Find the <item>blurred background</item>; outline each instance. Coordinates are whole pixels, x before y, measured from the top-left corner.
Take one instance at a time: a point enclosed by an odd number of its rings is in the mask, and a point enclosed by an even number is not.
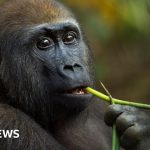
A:
[[[100,85],[99,81],[102,81],[111,93],[113,97],[130,100],[131,99],[144,102],[150,103],[150,43],[150,0],[85,0],[59,0],[71,8],[80,22],[82,27],[83,28],[88,39],[94,56],[95,71],[96,73],[97,87],[100,91],[104,92]]]

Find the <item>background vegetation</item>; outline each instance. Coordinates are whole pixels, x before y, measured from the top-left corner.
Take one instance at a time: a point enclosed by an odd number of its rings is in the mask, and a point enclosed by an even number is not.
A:
[[[101,80],[106,86],[110,91],[114,97],[125,99],[133,99],[141,101],[150,102],[150,43],[150,0],[86,0],[58,0],[61,1],[70,7],[76,15],[80,22],[87,36],[94,54],[95,67],[96,73],[97,81]],[[98,88],[102,91],[99,83]]]

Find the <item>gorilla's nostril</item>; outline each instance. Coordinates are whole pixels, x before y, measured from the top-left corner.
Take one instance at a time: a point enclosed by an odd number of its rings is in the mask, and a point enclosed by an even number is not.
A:
[[[74,71],[73,66],[69,65],[65,65],[63,69],[66,70],[70,70]]]

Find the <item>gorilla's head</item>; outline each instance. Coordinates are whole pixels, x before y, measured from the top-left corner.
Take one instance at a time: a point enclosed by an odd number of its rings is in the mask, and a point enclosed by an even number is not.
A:
[[[86,92],[84,88],[92,85],[91,72],[91,61],[89,49],[86,44],[83,37],[78,23],[72,14],[62,5],[52,0],[7,0],[2,3],[0,7],[0,66],[1,90],[2,91],[0,95],[3,96],[3,101],[10,104],[39,119],[40,118],[46,120],[47,118],[52,119],[58,119],[58,116],[69,114],[69,115],[77,113],[85,109],[91,98],[91,95]]]

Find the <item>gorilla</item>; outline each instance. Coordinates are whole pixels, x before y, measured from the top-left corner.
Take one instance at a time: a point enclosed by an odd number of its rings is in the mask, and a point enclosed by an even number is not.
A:
[[[0,150],[111,150],[111,128],[107,127],[103,120],[111,127],[115,121],[121,145],[125,150],[148,150],[150,145],[150,116],[148,112],[127,106],[115,105],[108,106],[90,94],[86,92],[85,88],[89,86],[94,87],[93,67],[90,48],[87,45],[86,40],[81,29],[73,14],[64,6],[58,2],[53,0],[3,0],[0,4]],[[6,138],[2,136],[2,131],[11,131],[19,130],[19,138],[13,137]]]

